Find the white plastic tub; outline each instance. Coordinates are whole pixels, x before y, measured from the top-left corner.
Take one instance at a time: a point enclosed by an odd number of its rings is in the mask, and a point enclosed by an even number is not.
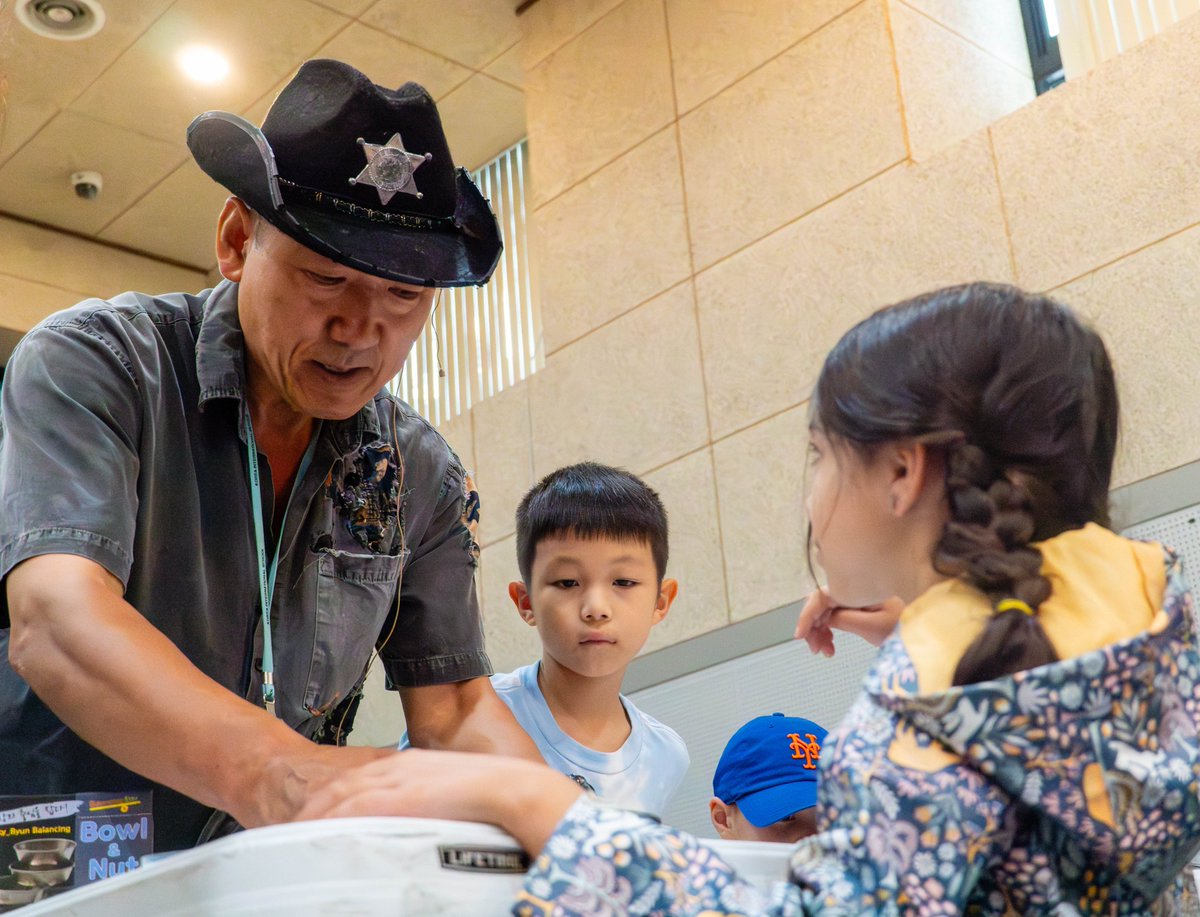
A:
[[[515,896],[523,881],[525,858],[512,838],[495,828],[480,824],[408,818],[358,818],[308,822],[244,831],[209,844],[147,863],[137,870],[48,898],[19,910],[21,917],[80,915],[84,917],[227,917],[252,914],[333,915],[469,915],[475,917],[509,914]],[[747,879],[764,887],[786,877],[787,845],[713,841],[708,842]]]

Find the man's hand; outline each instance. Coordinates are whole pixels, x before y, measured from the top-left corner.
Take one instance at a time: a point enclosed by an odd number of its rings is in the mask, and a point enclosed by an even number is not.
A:
[[[840,605],[823,589],[818,589],[809,595],[799,615],[794,638],[806,640],[811,652],[831,657],[835,654],[833,630],[841,630],[856,634],[876,646],[881,645],[892,633],[905,606],[901,600],[894,597],[879,604],[860,608],[848,608]]]
[[[316,746],[277,719],[208,678],[122,597],[122,584],[98,563],[73,555],[41,555],[15,566],[6,579],[12,626],[9,647],[11,666],[67,725],[96,748],[129,769],[230,814],[248,828],[290,820],[312,792],[342,771],[391,753],[377,748],[335,749]]]
[[[246,827],[341,814],[404,814],[492,821],[515,832],[515,816],[488,808],[476,798],[479,793],[505,797],[512,789],[503,779],[478,773],[475,797],[466,782],[453,793],[420,795],[424,770],[414,779],[392,749],[328,747],[312,743],[269,714],[209,679],[122,597],[122,583],[96,563],[73,555],[43,555],[18,564],[6,579],[12,626],[9,648],[13,668],[68,726],[123,766],[230,814]],[[501,751],[524,747],[541,761],[533,745],[484,677],[468,683],[462,695],[451,686],[430,690],[423,700],[443,699],[446,704],[416,705],[417,719],[447,730],[438,737]],[[535,789],[549,772],[540,765],[527,785]],[[471,773],[473,765],[456,765],[453,774]],[[497,760],[478,755],[480,763]],[[448,755],[447,760],[474,758]]]
[[[460,820],[494,824],[508,832],[532,855],[538,855],[560,820],[582,791],[573,781],[543,765],[511,757],[411,749],[401,752],[389,752],[379,759],[335,773],[325,785],[309,789],[306,804],[297,811],[294,820],[375,815],[389,815]]]

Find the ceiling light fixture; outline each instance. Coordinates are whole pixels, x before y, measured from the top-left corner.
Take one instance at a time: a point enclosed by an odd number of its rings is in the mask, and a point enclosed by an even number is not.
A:
[[[15,10],[16,18],[30,30],[41,36],[57,40],[70,41],[89,38],[101,30],[105,22],[105,13],[98,0],[18,0]]]
[[[178,55],[178,62],[186,75],[195,82],[206,84],[220,83],[228,74],[231,68],[228,59],[218,51],[206,46],[193,45],[185,48]]]

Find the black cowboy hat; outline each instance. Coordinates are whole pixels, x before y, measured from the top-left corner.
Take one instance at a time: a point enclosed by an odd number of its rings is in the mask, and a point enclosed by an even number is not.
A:
[[[236,115],[212,110],[197,117],[187,129],[187,143],[200,168],[276,227],[305,246],[337,262],[369,274],[423,286],[460,286],[486,283],[497,264],[502,246],[496,218],[466,171],[454,168],[435,104],[425,88],[410,82],[393,91],[378,86],[351,66],[331,59],[306,61],[274,101],[260,129]]]

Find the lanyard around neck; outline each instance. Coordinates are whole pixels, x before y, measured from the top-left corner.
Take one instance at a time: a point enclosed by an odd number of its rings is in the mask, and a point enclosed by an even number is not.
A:
[[[275,715],[275,689],[273,681],[273,658],[270,623],[270,615],[277,571],[289,507],[285,505],[278,542],[268,569],[263,518],[258,454],[248,405],[244,409],[244,425],[250,478],[263,627],[262,686],[263,704],[268,713]],[[290,504],[311,463],[315,449],[318,428],[315,427],[296,474],[288,504]]]

